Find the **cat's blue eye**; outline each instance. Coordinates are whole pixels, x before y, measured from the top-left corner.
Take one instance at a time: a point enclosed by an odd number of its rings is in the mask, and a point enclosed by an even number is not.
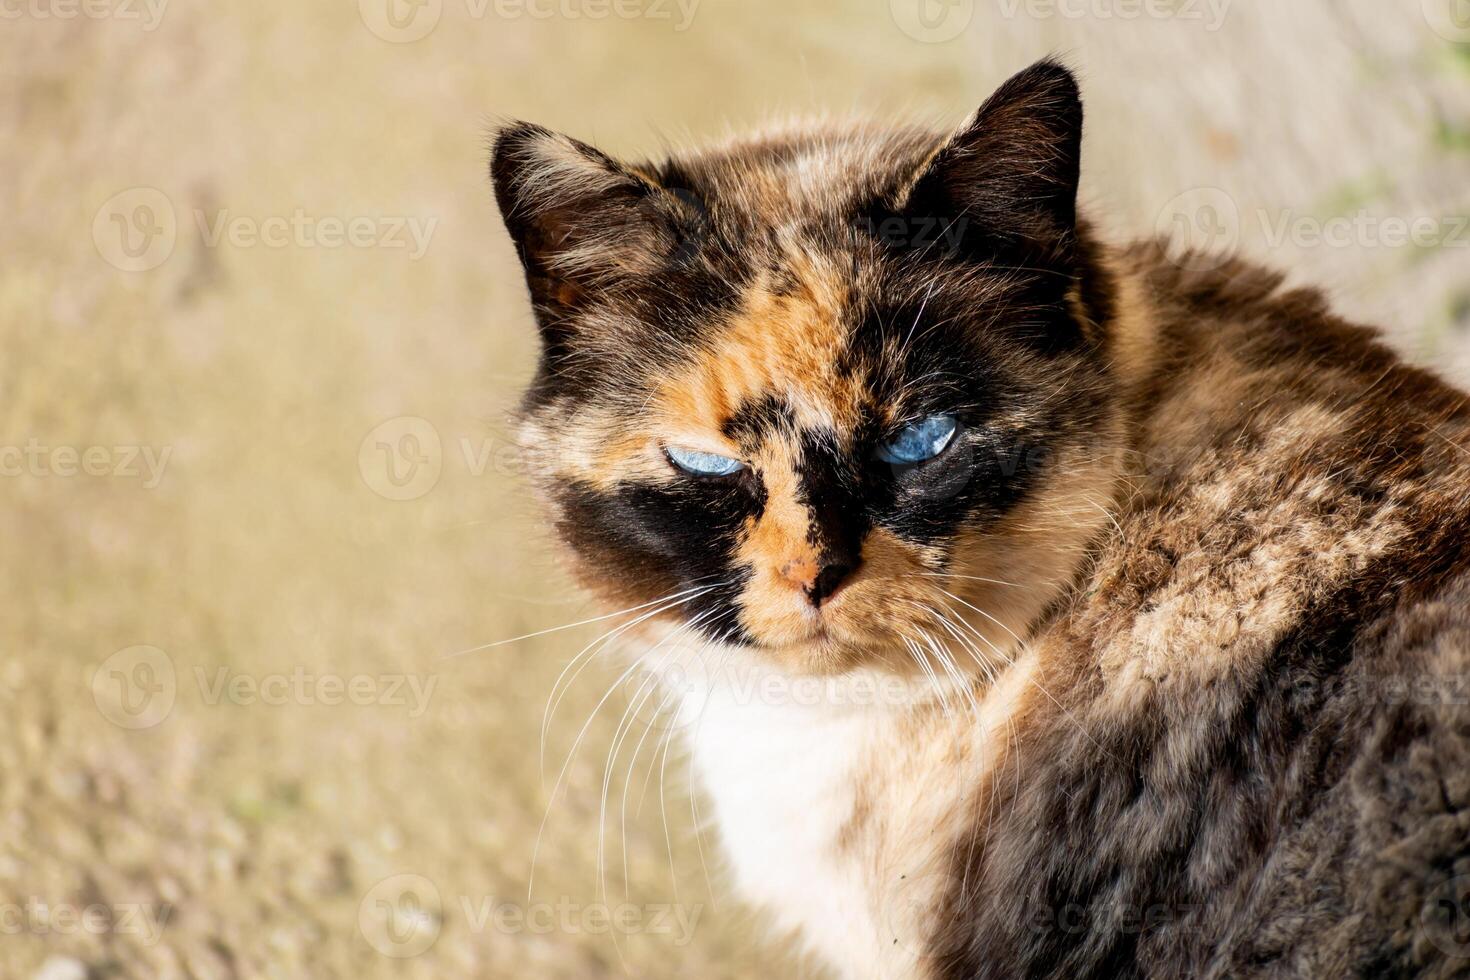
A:
[[[920,463],[935,457],[944,451],[952,440],[957,430],[957,421],[953,416],[935,415],[909,425],[897,433],[895,437],[878,447],[877,454],[880,459],[890,464],[909,465]]]
[[[679,448],[672,446],[666,446],[665,451],[668,457],[675,466],[688,473],[700,476],[729,476],[739,471],[745,467],[740,461],[722,455]]]

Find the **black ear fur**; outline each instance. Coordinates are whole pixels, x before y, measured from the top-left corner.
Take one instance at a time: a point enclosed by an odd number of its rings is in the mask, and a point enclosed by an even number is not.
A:
[[[568,318],[597,291],[621,288],[666,269],[688,246],[689,202],[677,192],[664,189],[649,174],[622,164],[588,144],[530,123],[517,122],[500,129],[494,140],[490,168],[497,203],[521,258],[532,299],[549,348],[564,340]]]
[[[1053,60],[1043,60],[1009,79],[983,104],[969,122],[937,152],[908,191],[900,210],[911,219],[939,219],[952,229],[948,240],[961,241],[971,253],[1050,266],[1068,266],[1075,257],[1083,110],[1079,88],[1071,71]]]

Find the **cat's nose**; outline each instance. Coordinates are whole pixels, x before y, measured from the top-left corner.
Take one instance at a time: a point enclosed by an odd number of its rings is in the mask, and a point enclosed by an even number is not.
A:
[[[838,590],[855,568],[855,563],[839,560],[820,562],[804,558],[788,562],[781,570],[782,577],[803,591],[813,606],[817,607]]]
[[[812,605],[818,607],[839,589],[854,569],[855,565],[845,562],[834,562],[823,565],[812,584],[805,591]]]

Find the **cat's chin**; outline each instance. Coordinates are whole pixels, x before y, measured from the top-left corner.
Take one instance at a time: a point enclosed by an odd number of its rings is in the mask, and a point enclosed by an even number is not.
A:
[[[759,639],[748,645],[756,657],[790,674],[798,676],[833,677],[860,671],[869,671],[904,676],[913,673],[914,663],[899,637],[875,637],[855,635],[835,623],[823,622],[812,629],[809,635],[799,639],[784,638],[778,642],[764,642]]]

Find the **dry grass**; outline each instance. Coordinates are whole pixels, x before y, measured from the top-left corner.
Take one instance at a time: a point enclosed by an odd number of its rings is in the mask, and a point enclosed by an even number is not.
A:
[[[629,968],[636,977],[749,977],[811,972],[764,945],[715,875],[707,893],[677,757],[667,772],[672,863],[654,791],[628,826],[628,896],[638,906],[672,901],[703,908],[691,942],[645,933],[615,943],[590,920],[550,933],[474,922],[482,900],[524,904],[532,850],[557,765],[614,674],[601,663],[583,673],[559,712],[543,777],[536,752],[543,703],[567,657],[596,633],[581,629],[447,660],[443,654],[590,614],[553,568],[523,501],[502,419],[534,355],[521,284],[483,180],[485,132],[493,115],[529,117],[629,153],[656,147],[661,126],[705,136],[781,113],[837,109],[958,119],[1006,72],[1057,49],[1083,69],[1091,92],[1090,197],[1115,227],[1146,231],[1170,197],[1199,184],[1227,188],[1245,219],[1245,247],[1327,281],[1347,310],[1388,323],[1413,355],[1468,374],[1466,244],[1411,248],[1268,246],[1254,209],[1322,217],[1364,209],[1381,216],[1466,215],[1470,58],[1427,28],[1419,2],[1234,3],[1217,32],[1196,21],[1007,16],[1011,3],[976,2],[969,32],[942,44],[917,42],[896,28],[888,6],[703,1],[685,31],[672,20],[472,17],[476,2],[445,0],[438,28],[416,43],[389,43],[369,32],[353,4],[170,5],[153,31],[137,21],[38,18],[61,5],[37,0],[0,24],[0,172],[10,193],[0,236],[3,446],[106,447],[108,468],[127,462],[116,446],[171,453],[160,478],[68,473],[65,452],[0,481],[8,609],[3,621],[0,873],[0,975],[64,977],[405,976],[592,977]],[[595,823],[615,703],[598,715],[542,839],[535,900],[581,907],[598,900]],[[221,210],[236,218],[398,218],[435,223],[426,250],[207,242],[206,231]],[[275,676],[402,678],[433,687],[426,704],[323,705],[288,691],[283,705],[211,692],[221,667],[256,684]],[[151,271],[122,272],[104,202],[136,186],[161,191],[178,229],[173,254]],[[427,419],[440,440],[438,484],[411,500],[386,500],[379,449],[363,441],[378,424],[404,415]],[[171,710],[150,727],[129,730],[108,719],[120,681],[98,665],[136,644],[163,650],[177,688]],[[416,957],[383,956],[378,882],[403,873],[432,882],[442,909],[416,919],[400,904],[392,924],[436,941]],[[134,928],[66,926],[65,911],[91,905],[169,915],[158,941]],[[619,827],[609,819],[609,900],[624,896]]]

